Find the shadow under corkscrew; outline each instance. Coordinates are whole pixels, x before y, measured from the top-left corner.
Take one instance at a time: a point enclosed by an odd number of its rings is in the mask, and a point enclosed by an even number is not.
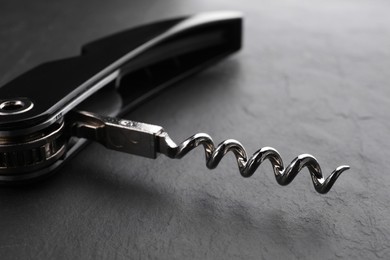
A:
[[[325,179],[323,176],[321,168],[316,158],[309,154],[302,154],[296,157],[290,164],[285,167],[282,159],[278,151],[271,147],[263,147],[256,152],[250,157],[248,157],[245,149],[241,143],[233,139],[229,139],[221,142],[217,147],[209,135],[204,133],[199,133],[190,137],[177,146],[164,130],[158,135],[159,139],[159,152],[164,154],[170,158],[179,159],[183,157],[189,152],[202,144],[205,150],[206,162],[206,166],[210,169],[215,169],[226,154],[231,151],[235,155],[240,173],[244,177],[251,177],[263,161],[267,159],[271,162],[276,180],[282,186],[290,184],[299,172],[305,167],[309,170],[315,190],[319,193],[324,194],[330,190],[342,172],[351,168],[346,165],[339,166]]]

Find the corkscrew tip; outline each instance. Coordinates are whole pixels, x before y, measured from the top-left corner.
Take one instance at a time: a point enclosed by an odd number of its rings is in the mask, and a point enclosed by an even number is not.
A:
[[[350,169],[350,166],[346,165],[342,165],[338,167],[337,167],[329,176],[321,186],[321,184],[317,185],[313,179],[313,183],[317,192],[321,194],[325,194],[329,192],[329,191],[332,187],[341,174],[345,171]]]

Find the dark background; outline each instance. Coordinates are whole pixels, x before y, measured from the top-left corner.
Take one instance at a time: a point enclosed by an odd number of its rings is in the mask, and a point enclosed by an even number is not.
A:
[[[269,163],[264,163],[251,179],[240,178],[233,155],[227,156],[216,170],[210,171],[205,167],[203,152],[200,148],[181,160],[171,160],[163,156],[151,160],[110,151],[97,144],[91,144],[51,179],[29,188],[0,188],[0,258],[5,259],[82,259],[105,258],[111,259],[142,258],[180,259],[185,258],[209,259],[236,258],[259,259],[331,259],[340,258],[357,259],[390,258],[390,205],[389,190],[390,178],[388,164],[390,156],[390,87],[390,2],[362,0],[209,1],[184,1],[176,0],[154,1],[0,1],[0,85],[42,62],[78,54],[82,44],[108,34],[144,23],[174,16],[212,10],[239,10],[245,13],[245,43],[242,51],[212,68],[177,85],[130,114],[125,118],[163,125],[175,141],[180,141],[197,132],[207,132],[218,142],[228,138],[239,139],[251,153],[264,146],[272,146],[279,150],[287,163],[300,153],[310,153],[317,157],[326,175],[340,164],[350,164],[352,169],[342,175],[328,195],[321,196],[315,192],[306,169],[288,187],[281,187],[276,183]]]

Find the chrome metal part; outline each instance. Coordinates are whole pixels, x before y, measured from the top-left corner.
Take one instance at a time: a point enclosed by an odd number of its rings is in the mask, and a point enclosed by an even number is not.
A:
[[[102,144],[109,149],[141,156],[149,158],[156,158],[158,149],[156,139],[158,134],[162,133],[164,131],[162,127],[133,121],[114,118],[110,117],[106,117],[87,112],[82,112],[72,111],[70,116],[72,121],[72,135],[80,138],[84,138],[98,142]]]
[[[289,164],[285,167],[282,159],[278,151],[271,147],[264,147],[255,152],[252,156],[248,157],[246,150],[240,142],[230,139],[224,141],[217,146],[209,135],[202,133],[195,134],[184,141],[180,144],[176,145],[162,127],[133,121],[100,116],[85,112],[74,112],[73,117],[74,122],[72,129],[72,133],[76,136],[96,141],[110,149],[151,158],[156,158],[158,153],[162,153],[170,158],[179,159],[183,157],[189,152],[197,147],[202,145],[205,151],[206,161],[206,166],[210,169],[216,168],[222,159],[229,151],[235,155],[240,173],[244,177],[251,177],[263,161],[270,160],[276,180],[282,186],[290,184],[300,171],[305,167],[309,170],[315,190],[319,193],[324,194],[328,192],[341,174],[350,167],[345,165],[337,167],[327,178],[324,178],[321,168],[316,158],[309,154],[302,154],[298,156]]]
[[[32,171],[42,167],[46,167],[59,159],[65,153],[67,144],[64,132],[64,124],[63,120],[59,120],[49,128],[39,132],[22,136],[11,137],[4,137],[0,138],[0,181],[15,177],[15,176],[22,175],[26,172]]]
[[[18,99],[13,99],[1,100],[0,103],[0,115],[14,115],[23,113],[28,111],[32,109],[34,105],[32,101],[27,98],[16,98]]]

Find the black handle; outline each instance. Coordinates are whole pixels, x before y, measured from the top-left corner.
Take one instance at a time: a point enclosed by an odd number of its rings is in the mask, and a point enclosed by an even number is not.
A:
[[[10,82],[0,89],[1,104],[7,100],[17,100],[23,98],[30,100],[33,104],[33,108],[22,113],[12,113],[13,107],[9,106],[0,118],[0,132],[9,134],[11,130],[17,132],[22,129],[22,133],[33,132],[46,127],[63,116],[82,102],[88,102],[89,97],[97,92],[110,87],[116,88],[122,97],[124,105],[118,113],[135,106],[174,82],[183,78],[240,49],[241,45],[241,15],[233,12],[220,12],[203,14],[160,22],[125,31],[85,45],[80,56],[51,62],[43,64],[29,71]]]

